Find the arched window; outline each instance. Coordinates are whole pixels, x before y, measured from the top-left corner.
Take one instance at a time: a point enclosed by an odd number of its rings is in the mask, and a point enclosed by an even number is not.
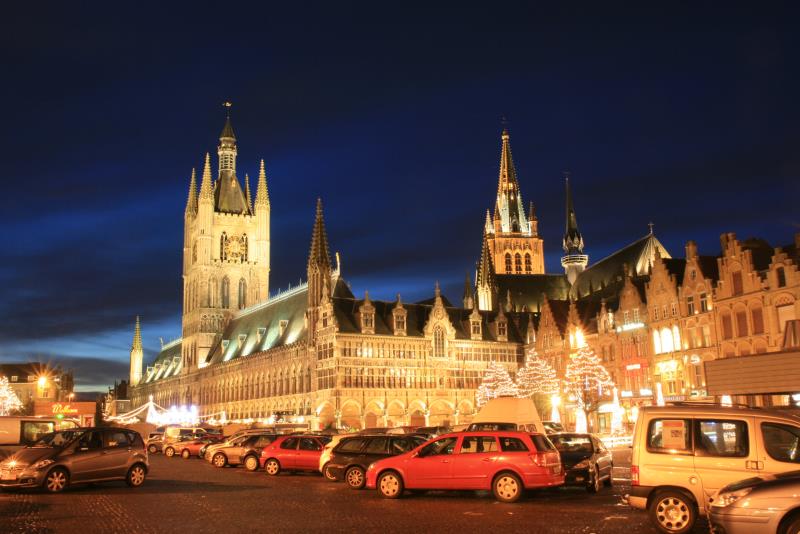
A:
[[[512,271],[512,258],[510,253],[506,253],[505,256],[505,269],[506,273],[511,273]]]
[[[238,295],[238,309],[242,309],[246,307],[246,281],[242,277],[239,282]]]
[[[531,255],[527,253],[525,255],[525,272],[529,274],[532,272],[532,266]]]
[[[751,316],[753,328],[753,334],[764,334],[764,324],[762,308],[758,305],[756,305],[751,308]]]
[[[243,262],[249,261],[248,260],[248,239],[246,234],[243,234],[242,238],[241,239],[242,249],[242,253],[241,257]]]
[[[215,278],[211,277],[208,282],[207,307],[216,307],[218,299],[217,296],[217,283]]]
[[[673,351],[673,341],[672,334],[669,328],[665,327],[661,329],[661,338],[662,352],[667,353]]]
[[[680,336],[679,330],[677,325],[673,325],[672,330],[673,342],[674,350],[680,350],[681,345]]]
[[[221,289],[220,293],[221,297],[221,308],[230,308],[230,285],[228,277],[224,277],[221,284]]]
[[[730,313],[726,309],[720,313],[720,317],[722,328],[722,339],[729,339],[733,338],[733,332],[732,319]]]
[[[517,274],[521,274],[522,272],[522,260],[521,256],[518,252],[514,257],[515,263],[515,269]]]
[[[659,331],[657,330],[653,330],[653,338],[654,350],[655,354],[659,354],[663,351],[662,350]]]
[[[445,357],[445,338],[444,331],[441,327],[437,326],[434,330],[434,336],[433,334],[434,341],[433,345],[434,351],[434,357]]]
[[[223,232],[220,238],[220,259],[222,260],[226,260],[227,258],[226,254],[225,247],[227,240],[227,236],[226,232]]]

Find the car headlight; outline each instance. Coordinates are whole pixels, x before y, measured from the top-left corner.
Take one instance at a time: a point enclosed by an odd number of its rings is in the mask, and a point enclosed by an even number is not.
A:
[[[589,467],[591,462],[587,459],[581,461],[573,466],[573,469],[585,469]]]
[[[50,465],[55,462],[51,459],[44,459],[46,460],[41,460],[32,465],[32,468],[36,470],[42,469]]]
[[[712,506],[721,507],[725,507],[730,505],[749,494],[754,488],[750,487],[748,488],[744,488],[736,491],[719,493],[713,500]]]

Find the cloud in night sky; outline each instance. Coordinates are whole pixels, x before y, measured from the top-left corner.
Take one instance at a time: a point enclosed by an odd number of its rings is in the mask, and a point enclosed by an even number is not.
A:
[[[722,231],[762,236],[775,246],[790,242],[800,226],[796,203],[800,190],[800,71],[796,8],[750,10],[655,7],[615,12],[607,6],[544,8],[522,3],[482,10],[424,4],[374,5],[265,6],[257,10],[233,9],[221,18],[218,4],[109,6],[52,5],[45,11],[18,3],[5,9],[0,36],[5,83],[0,86],[4,115],[0,282],[0,361],[43,359],[74,368],[81,389],[100,389],[125,376],[134,317],[142,315],[147,359],[157,352],[160,340],[180,336],[182,228],[189,174],[208,150],[214,154],[223,119],[222,100],[233,100],[233,122],[239,142],[238,177],[256,176],[260,157],[266,160],[272,208],[272,290],[296,283],[304,274],[316,196],[323,198],[331,248],[342,253],[344,275],[358,295],[368,288],[373,298],[416,300],[430,297],[437,279],[452,302],[459,301],[464,276],[478,260],[485,209],[493,208],[500,146],[500,116],[510,118],[511,141],[524,201],[535,201],[549,270],[558,272],[564,217],[562,170],[570,170],[579,224],[591,259],[599,259],[645,234],[650,221],[672,255],[682,255],[686,240],[696,239],[703,254],[717,254]]]

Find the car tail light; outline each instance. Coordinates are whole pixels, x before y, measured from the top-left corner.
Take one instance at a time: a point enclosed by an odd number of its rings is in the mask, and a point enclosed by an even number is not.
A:
[[[631,468],[631,485],[634,486],[638,486],[639,484],[639,469],[637,465],[632,465]]]
[[[548,467],[558,465],[560,465],[560,457],[558,453],[548,452],[538,452],[530,455],[532,460],[535,465],[542,467]]]

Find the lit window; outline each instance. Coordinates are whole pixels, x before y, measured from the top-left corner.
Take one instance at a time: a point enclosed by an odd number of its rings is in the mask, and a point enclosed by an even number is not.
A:
[[[512,258],[510,253],[506,253],[505,256],[505,269],[506,273],[511,273],[512,271]]]
[[[687,299],[687,310],[689,315],[694,315],[696,312],[695,307],[694,300],[693,296],[688,296]]]
[[[532,271],[532,263],[530,254],[525,253],[525,269],[526,273],[531,273]]]
[[[708,295],[704,292],[700,294],[700,311],[702,312],[706,312],[710,310]]]
[[[518,252],[514,257],[515,265],[515,269],[517,274],[521,274],[522,272],[522,260],[521,256]]]
[[[434,331],[434,345],[433,343],[434,352],[433,353],[434,357],[445,357],[445,339],[444,330],[440,327],[437,326]]]

